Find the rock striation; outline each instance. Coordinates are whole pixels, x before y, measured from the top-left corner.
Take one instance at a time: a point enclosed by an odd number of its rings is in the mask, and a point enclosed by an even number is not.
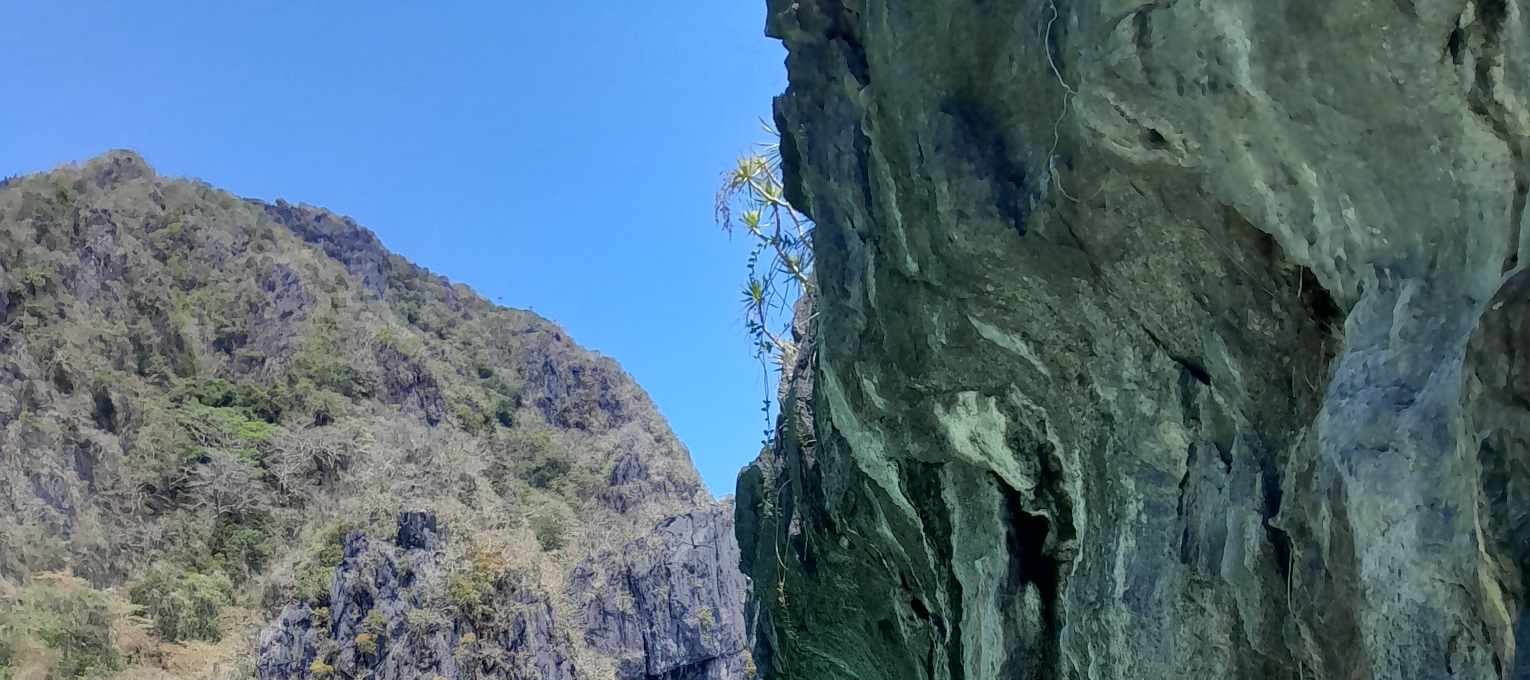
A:
[[[814,219],[818,288],[807,360],[787,381],[803,408],[787,409],[776,445],[739,478],[738,530],[757,611],[756,663],[768,678],[1530,678],[1524,572],[1530,560],[1522,338],[1527,313],[1525,200],[1530,189],[1530,20],[1517,0],[1322,2],[1048,0],[1040,2],[782,0],[770,2],[768,31],[786,42],[790,88],[775,104],[790,199]]]
[[[716,680],[745,679],[749,653],[743,611],[748,585],[738,567],[740,557],[733,531],[732,506],[727,503],[664,520],[651,534],[577,565],[570,580],[570,592],[577,602],[582,602],[583,628],[591,647],[617,659],[616,676],[621,679]]]

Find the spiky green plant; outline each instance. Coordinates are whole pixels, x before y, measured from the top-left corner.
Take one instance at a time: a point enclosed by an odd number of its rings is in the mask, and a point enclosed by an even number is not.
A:
[[[715,206],[717,222],[729,236],[740,232],[750,239],[751,247],[746,262],[746,277],[741,294],[745,324],[755,358],[760,362],[765,395],[762,405],[766,425],[765,438],[767,444],[773,430],[770,370],[771,362],[782,370],[795,358],[797,349],[790,332],[795,301],[813,291],[812,221],[788,203],[782,179],[779,134],[766,122],[761,127],[769,139],[739,158],[735,166],[724,173]]]

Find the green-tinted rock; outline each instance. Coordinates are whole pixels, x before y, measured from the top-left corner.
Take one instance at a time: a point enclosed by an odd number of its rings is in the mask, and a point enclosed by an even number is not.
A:
[[[738,530],[760,610],[757,663],[772,678],[1522,678],[1516,639],[1527,561],[1525,409],[1513,345],[1523,291],[1488,304],[1521,259],[1530,124],[1526,8],[1521,2],[1041,2],[784,0],[770,3],[770,32],[786,40],[791,87],[775,106],[792,197],[818,222],[815,348],[791,381],[811,412],[788,414],[779,444],[740,479]]]

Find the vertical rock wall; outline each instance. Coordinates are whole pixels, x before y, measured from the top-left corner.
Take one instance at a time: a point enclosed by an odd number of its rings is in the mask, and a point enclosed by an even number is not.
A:
[[[776,108],[792,199],[815,218],[819,291],[806,399],[812,413],[783,421],[782,441],[740,479],[739,533],[755,588],[761,670],[775,678],[1510,678],[1530,674],[1521,658],[1527,537],[1527,410],[1517,349],[1530,295],[1520,281],[1530,138],[1530,8],[1515,0],[1263,1],[784,0],[770,3],[770,31],[787,43],[790,86]]]
[[[724,502],[715,507],[673,517],[660,523],[650,534],[579,564],[570,579],[570,595],[582,605],[584,636],[592,648],[615,659],[618,679],[707,680],[747,680],[745,669],[748,650],[743,614],[747,583],[738,569],[739,551],[733,536],[732,505]]]

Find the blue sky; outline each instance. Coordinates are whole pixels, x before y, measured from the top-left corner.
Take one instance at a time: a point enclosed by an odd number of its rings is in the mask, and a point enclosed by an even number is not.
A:
[[[686,3],[566,0],[551,2],[36,2],[0,4],[0,176],[44,170],[115,148],[134,148],[163,174],[196,177],[244,196],[314,203],[351,216],[378,233],[388,247],[505,305],[531,309],[560,323],[583,345],[615,357],[649,391],[685,443],[714,494],[732,493],[734,475],[759,449],[761,374],[748,355],[737,304],[744,245],[727,239],[712,223],[712,197],[721,170],[760,136],[758,121],[784,86],[781,46],[762,35],[764,0],[712,0]]]

